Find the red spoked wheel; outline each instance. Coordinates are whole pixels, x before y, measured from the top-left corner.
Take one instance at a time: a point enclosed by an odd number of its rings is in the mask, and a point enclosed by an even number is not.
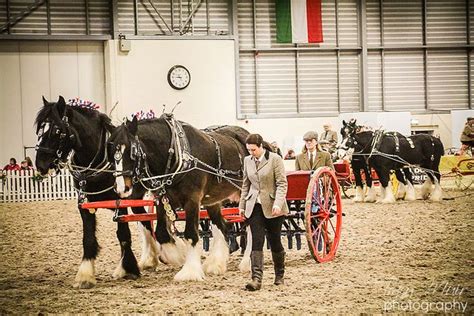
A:
[[[341,197],[337,179],[333,170],[327,167],[320,167],[314,173],[309,183],[306,197],[305,210],[305,217],[306,235],[310,251],[315,260],[321,263],[330,261],[335,257],[340,239],[342,224],[342,208]]]

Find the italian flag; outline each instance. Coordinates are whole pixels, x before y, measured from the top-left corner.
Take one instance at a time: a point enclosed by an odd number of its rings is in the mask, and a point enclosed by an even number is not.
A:
[[[321,6],[321,0],[276,0],[277,43],[318,43],[323,42]]]

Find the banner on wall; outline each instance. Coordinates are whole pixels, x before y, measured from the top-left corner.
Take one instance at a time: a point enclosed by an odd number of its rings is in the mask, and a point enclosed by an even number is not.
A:
[[[275,0],[276,8],[277,43],[319,43],[323,42],[321,4],[321,0]]]

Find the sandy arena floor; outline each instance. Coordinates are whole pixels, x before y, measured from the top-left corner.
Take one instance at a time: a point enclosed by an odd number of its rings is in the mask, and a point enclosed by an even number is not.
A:
[[[400,202],[392,205],[370,204],[358,204],[343,199],[345,213],[342,238],[336,260],[326,264],[316,264],[306,248],[289,250],[287,258],[286,285],[279,288],[273,285],[273,273],[269,250],[265,255],[264,285],[261,291],[250,293],[243,289],[249,278],[238,271],[239,254],[232,254],[226,275],[209,277],[203,282],[179,283],[172,280],[177,268],[160,264],[155,272],[145,271],[139,280],[114,280],[111,275],[119,260],[120,252],[111,211],[98,210],[98,238],[102,248],[96,264],[97,287],[87,290],[74,289],[72,285],[82,256],[82,224],[74,201],[62,201],[38,203],[0,204],[0,313],[30,314],[47,313],[173,313],[286,313],[307,314],[343,312],[347,313],[395,311],[400,312],[444,311],[474,313],[473,211],[474,191],[447,191],[448,196],[465,196],[437,203],[424,201]],[[136,226],[132,224],[135,255],[140,256],[140,247]]]

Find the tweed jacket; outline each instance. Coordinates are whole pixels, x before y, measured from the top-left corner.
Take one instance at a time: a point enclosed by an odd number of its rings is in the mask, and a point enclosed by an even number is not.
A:
[[[285,215],[289,213],[288,207],[286,201],[287,185],[287,179],[282,158],[277,154],[267,150],[257,169],[255,161],[251,155],[245,157],[244,162],[244,172],[241,196],[239,205],[239,209],[245,210],[245,217],[250,218],[258,197],[262,206],[264,216],[268,218],[278,217],[272,215],[272,210],[274,206],[280,207],[281,213],[277,216]]]
[[[337,143],[338,139],[337,132],[331,130],[327,131],[327,135],[326,136],[326,131],[323,131],[320,135],[320,141],[323,140],[325,140],[329,142],[336,143]]]
[[[333,169],[334,169],[330,154],[324,151],[316,151],[316,156],[314,160],[313,167],[311,168],[309,159],[306,151],[303,152],[296,156],[295,165],[295,170],[304,170],[308,171],[311,170],[315,170],[318,168],[323,166],[327,166]]]
[[[473,141],[474,139],[473,134],[474,136],[474,128],[467,124],[465,124],[465,126],[461,135],[460,140],[460,141],[465,142]]]

